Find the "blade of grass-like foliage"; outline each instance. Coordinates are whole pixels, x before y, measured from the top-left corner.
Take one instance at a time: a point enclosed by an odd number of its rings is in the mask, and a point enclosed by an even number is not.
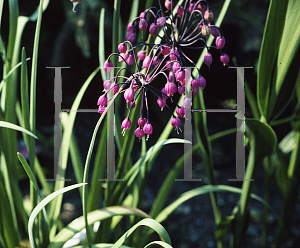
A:
[[[110,248],[114,245],[112,244],[100,243],[102,244],[94,244],[93,243],[92,248]],[[76,246],[72,248],[85,248],[89,246],[85,245],[82,245],[80,246]],[[130,248],[129,246],[121,245],[120,248]]]
[[[235,193],[242,194],[242,189],[230,186],[224,185],[205,185],[192,190],[186,192],[180,195],[180,197],[160,212],[155,219],[157,221],[161,223],[161,222],[165,221],[168,217],[179,205],[188,200],[194,197],[211,192],[230,192]],[[260,202],[268,207],[273,211],[275,212],[271,206],[263,199],[256,195],[252,193],[251,196],[254,199]]]
[[[261,115],[266,119],[269,114],[268,111],[268,104],[270,100],[270,93],[272,80],[272,76],[275,70],[276,60],[280,44],[284,26],[288,1],[272,0],[270,4],[266,24],[260,52],[258,71],[257,86],[257,97],[258,105]]]
[[[147,218],[142,220],[136,224],[125,233],[112,247],[113,248],[117,248],[121,246],[125,241],[138,227],[143,226],[147,226],[149,227],[158,233],[162,240],[163,241],[170,245],[171,245],[171,241],[169,236],[167,232],[163,226],[154,220],[152,219]]]
[[[120,215],[124,216],[133,215],[140,217],[149,217],[147,214],[140,210],[135,208],[119,206],[111,206],[113,207],[102,208],[104,209],[95,210],[87,214],[88,221],[90,225],[98,221],[100,221],[111,218],[115,216],[119,216]],[[62,247],[62,245],[74,235],[78,232],[85,228],[85,223],[84,216],[81,216],[73,221],[66,227],[59,232],[54,238],[48,248],[58,248]]]
[[[294,28],[295,23],[300,23],[300,15],[296,12],[300,7],[300,2],[295,0],[289,0],[284,23],[284,27],[278,53],[278,58],[276,62],[276,81],[274,87],[274,98],[270,100],[269,106],[271,117],[269,118],[274,119],[280,114],[281,114],[290,102],[293,96],[294,91],[297,84],[297,79],[300,74],[300,30]],[[280,0],[280,4],[282,4]]]
[[[2,121],[0,121],[0,127],[3,127],[11,129],[18,131],[20,131],[25,133],[35,138],[36,139],[38,139],[38,137],[29,131],[19,126],[8,122]]]
[[[150,243],[143,248],[146,248],[159,245],[159,246],[167,248],[172,248],[172,246],[167,243],[160,241],[154,241]]]
[[[79,183],[81,184],[77,184],[69,186],[54,192],[42,200],[34,209],[31,214],[29,219],[28,226],[29,239],[31,247],[33,248],[37,247],[35,245],[33,234],[33,229],[34,221],[37,216],[42,209],[51,201],[57,196],[76,188],[83,186],[86,183]]]
[[[58,175],[59,177],[64,178],[67,165],[71,137],[75,120],[78,111],[71,111],[68,117],[68,122],[65,124],[69,126],[65,131],[63,135],[62,142],[62,147],[60,155],[61,163],[61,171],[62,175]],[[99,71],[101,69],[96,68],[93,72],[87,79],[81,88],[76,97],[72,105],[71,109],[76,110],[78,109],[83,96],[87,88],[92,80]],[[59,215],[62,202],[62,196],[59,196],[51,202],[51,207],[49,217],[50,222],[57,219]],[[64,181],[55,181],[55,191],[60,189],[64,187]],[[57,224],[49,225],[52,226],[50,233],[50,237],[54,237],[56,232]]]
[[[2,89],[6,80],[11,76],[14,71],[22,65],[22,62],[20,62],[12,68],[5,76],[2,80],[0,84],[0,93]],[[29,61],[30,59],[31,58],[27,58],[26,61]]]
[[[14,222],[11,220],[13,219],[12,212],[13,209],[11,209],[7,195],[6,190],[3,184],[2,185],[2,180],[0,180],[0,199],[1,197],[0,206],[0,213],[1,219],[2,225],[1,223],[2,228],[1,232],[3,235],[3,239],[5,240],[6,246],[4,247],[16,247],[19,245],[18,236],[17,230],[15,229]]]

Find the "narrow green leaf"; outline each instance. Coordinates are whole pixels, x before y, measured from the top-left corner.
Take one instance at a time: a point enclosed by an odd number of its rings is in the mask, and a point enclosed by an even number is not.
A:
[[[288,1],[275,0],[271,0],[270,4],[263,38],[260,53],[258,70],[257,87],[257,97],[258,105],[261,115],[267,119],[268,113],[268,104],[270,100],[270,95],[271,85],[274,75],[276,60],[279,48],[284,26]]]
[[[115,216],[120,216],[134,215],[140,217],[149,217],[147,214],[140,210],[135,208],[119,206],[111,206],[113,207],[102,208],[104,209],[95,210],[87,214],[88,221],[90,225],[98,221],[100,221],[111,218]],[[84,216],[81,216],[73,221],[66,227],[59,232],[54,238],[48,248],[59,248],[68,240],[78,232],[82,230],[85,226]]]
[[[37,139],[38,139],[38,137],[29,131],[19,126],[8,122],[2,121],[0,121],[0,127],[3,127],[19,131],[23,132]]]
[[[135,225],[126,232],[112,247],[113,248],[119,248],[125,241],[138,227],[143,226],[147,226],[149,227],[158,233],[162,240],[170,245],[171,245],[171,241],[169,236],[167,232],[163,226],[156,221],[152,219],[147,218],[142,220]]]
[[[157,221],[161,223],[162,222],[167,219],[167,218],[179,205],[188,200],[194,197],[211,192],[229,192],[241,194],[242,190],[239,188],[234,187],[225,185],[219,185],[215,186],[211,185],[205,185],[192,190],[186,192],[180,195],[181,196],[160,212],[155,219]],[[251,197],[265,205],[274,211],[272,208],[265,200],[254,194],[251,194]]]
[[[77,184],[69,186],[54,192],[42,200],[33,210],[31,214],[29,219],[28,226],[29,239],[31,247],[33,248],[37,247],[35,245],[33,234],[33,229],[34,221],[37,216],[42,209],[51,201],[56,197],[59,195],[69,191],[76,188],[83,186],[86,183],[79,183],[81,184]]]

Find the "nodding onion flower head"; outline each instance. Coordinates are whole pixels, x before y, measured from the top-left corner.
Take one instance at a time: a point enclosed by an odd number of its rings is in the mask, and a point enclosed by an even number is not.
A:
[[[123,134],[132,126],[130,119],[131,110],[136,106],[137,100],[140,100],[140,115],[135,132],[136,137],[140,139],[146,135],[146,141],[154,131],[151,122],[154,117],[150,116],[149,109],[153,106],[148,103],[148,95],[153,94],[156,99],[157,106],[163,111],[169,111],[172,117],[171,124],[177,131],[180,130],[181,118],[185,118],[185,110],[191,108],[191,98],[186,96],[183,101],[183,105],[179,106],[175,99],[177,99],[176,94],[183,95],[189,93],[185,89],[191,89],[192,93],[197,94],[200,89],[204,89],[206,85],[206,79],[200,74],[200,70],[189,56],[189,51],[194,55],[200,54],[204,48],[208,50],[204,58],[204,63],[209,66],[213,63],[213,59],[210,49],[217,49],[220,53],[220,61],[224,64],[228,64],[230,57],[221,51],[225,45],[225,39],[222,35],[218,27],[213,24],[213,14],[206,0],[184,0],[182,6],[177,5],[171,0],[165,0],[163,7],[159,2],[160,8],[155,7],[151,7],[145,10],[128,24],[127,31],[126,40],[118,45],[118,53],[111,54],[104,63],[104,68],[105,72],[109,72],[113,70],[112,56],[116,56],[123,66],[118,69],[113,77],[103,83],[105,92],[98,100],[99,113],[104,113],[103,108],[119,94],[123,94],[126,104],[129,109],[127,117],[123,120],[122,124]],[[147,42],[142,40],[135,41],[139,32],[144,32],[143,37],[150,35],[159,37],[161,41],[159,44]],[[216,39],[215,46],[208,47],[206,43],[207,38],[211,33]],[[190,75],[185,68],[191,66],[197,69],[197,74]],[[112,91],[115,95],[108,99],[107,92]],[[176,108],[176,115],[172,112],[171,105]]]

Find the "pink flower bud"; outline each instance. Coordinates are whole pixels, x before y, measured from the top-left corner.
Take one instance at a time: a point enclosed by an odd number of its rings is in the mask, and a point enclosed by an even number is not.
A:
[[[158,26],[153,23],[152,23],[149,28],[149,33],[152,35],[157,35],[159,30]]]
[[[134,22],[130,22],[127,27],[127,31],[129,32],[133,31],[134,26],[133,23]]]
[[[185,88],[183,86],[179,85],[178,88],[178,92],[181,96],[182,95],[184,94]]]
[[[181,108],[176,108],[176,114],[181,118],[185,116],[185,111],[184,107],[179,107]]]
[[[199,21],[198,25],[198,29],[201,33],[202,32],[202,28],[203,26]]]
[[[208,22],[210,23],[210,21],[211,23],[214,17],[213,12],[211,11],[206,10],[204,14],[204,19]]]
[[[192,90],[193,94],[197,94],[199,92],[199,88],[198,81],[194,79],[194,80],[191,81],[192,86]]]
[[[154,56],[153,60],[153,64],[156,64],[160,62],[160,60],[158,56]]]
[[[110,80],[105,80],[103,83],[104,89],[107,90],[111,87],[111,84]]]
[[[204,77],[201,77],[197,79],[198,86],[203,89],[204,89],[206,85],[206,81]]]
[[[165,101],[161,100],[163,99],[158,98],[157,101],[157,103],[161,109],[162,111],[163,109],[164,108],[166,104]]]
[[[113,66],[114,67],[112,62],[107,60],[104,62],[104,71],[106,72],[110,72],[113,70]]]
[[[134,63],[134,57],[131,53],[126,60],[126,61],[129,65],[133,65]]]
[[[176,94],[177,89],[176,85],[170,82],[169,82],[165,84],[165,90],[168,96],[170,96],[174,94],[175,92]]]
[[[131,101],[130,103],[129,101],[129,107],[131,108],[135,108],[135,101]]]
[[[127,59],[129,55],[127,51],[124,53],[119,55],[122,55],[118,57],[118,61],[121,62],[126,62],[124,61],[125,59],[127,62]],[[124,59],[123,61],[123,57]]]
[[[170,82],[174,82],[174,72],[170,71],[169,74],[169,76],[168,77]]]
[[[175,49],[171,49],[170,52],[170,56],[171,60],[177,60],[177,57],[179,57],[179,54],[177,49],[173,50]]]
[[[224,37],[222,36],[223,37],[218,36],[216,39],[215,43],[217,48],[218,49],[222,49],[225,45],[226,41]]]
[[[110,91],[114,94],[116,94],[119,90],[119,85],[114,83],[114,81],[111,85],[111,87],[112,87]]]
[[[126,43],[120,43],[118,46],[119,53],[125,53],[127,51],[127,47]]]
[[[179,17],[183,15],[184,11],[184,10],[183,6],[177,6],[177,14]]]
[[[175,75],[176,81],[178,81],[183,82],[185,79],[185,71],[184,70],[180,70],[178,71],[177,71]]]
[[[228,55],[226,54],[224,54],[220,56],[220,60],[223,64],[224,66],[229,63],[230,59]]]
[[[134,92],[132,88],[127,88],[129,89],[126,89],[124,93],[124,97],[126,101],[127,102],[131,102],[134,97]]]
[[[165,65],[167,69],[171,69],[171,65],[172,65],[171,61],[166,61]]]
[[[139,128],[138,127],[135,131],[136,138],[137,136],[139,139],[143,137],[145,135],[143,130]]]
[[[172,6],[172,0],[165,0],[165,5],[166,9],[171,10]]]
[[[98,100],[97,103],[98,106],[99,104],[99,107],[103,108],[107,103],[107,98],[105,94],[103,95],[101,95]]]
[[[218,29],[219,28],[217,28],[213,26],[211,28],[211,34],[215,37],[217,37],[220,33]]]
[[[178,129],[181,124],[181,121],[179,117],[173,117],[171,121],[171,125],[176,129]]]
[[[145,58],[143,62],[143,68],[147,68],[146,69],[150,67],[151,59],[151,58],[152,57],[149,56],[145,57]]]
[[[147,119],[145,118],[141,119],[143,118],[139,118],[138,121],[138,125],[143,128],[146,123],[147,123]]]
[[[141,50],[137,53],[137,57],[141,60],[144,60],[146,56],[146,51],[145,50]]]
[[[165,46],[162,46],[160,47],[162,55],[163,54],[164,55],[168,55],[169,54],[171,49],[170,48],[170,47],[163,45]]]
[[[152,135],[153,131],[153,128],[151,124],[150,123],[146,123],[143,128],[144,133],[148,135]]]
[[[130,41],[132,43],[135,41],[136,37],[136,33],[131,31],[132,32],[129,32],[126,36],[126,40]]]
[[[212,55],[210,53],[206,53],[204,56],[204,63],[208,66],[210,66],[212,63]]]
[[[179,62],[174,62],[172,68],[174,72],[175,73],[181,69],[181,66]]]
[[[162,26],[165,25],[166,21],[166,18],[164,17],[159,17],[156,22],[158,26]]]
[[[141,19],[140,20],[139,25],[139,29],[143,31],[146,31],[148,29],[148,25],[149,26],[147,21],[145,21],[147,20],[143,18]]]
[[[162,96],[163,100],[166,100],[167,96],[167,92],[166,92],[165,88],[162,88],[161,93],[162,91]]]
[[[121,127],[122,129],[127,130],[131,127],[131,121],[127,118],[123,120]]]

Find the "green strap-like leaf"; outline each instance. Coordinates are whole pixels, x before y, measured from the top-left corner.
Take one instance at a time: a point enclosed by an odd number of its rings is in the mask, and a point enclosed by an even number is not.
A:
[[[12,129],[23,132],[37,139],[38,139],[38,137],[29,131],[19,126],[8,122],[2,121],[0,121],[0,127],[3,127]]]

